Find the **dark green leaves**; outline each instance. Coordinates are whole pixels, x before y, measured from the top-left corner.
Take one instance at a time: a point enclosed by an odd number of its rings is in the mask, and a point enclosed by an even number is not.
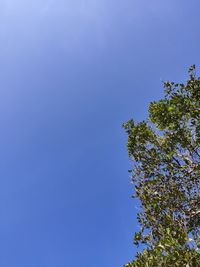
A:
[[[132,119],[123,125],[128,135],[128,142],[127,146],[129,155],[133,161],[134,165],[132,172],[132,179],[134,183],[135,192],[134,196],[140,200],[141,206],[141,211],[138,215],[138,220],[142,230],[135,234],[135,245],[146,244],[147,249],[138,255],[135,261],[127,265],[127,267],[142,266],[200,266],[200,256],[198,249],[200,246],[200,137],[200,78],[196,78],[195,73],[195,67],[194,65],[189,68],[189,80],[184,84],[179,84],[171,82],[164,83],[165,93],[165,98],[157,102],[151,102],[149,109],[149,119],[136,124]]]

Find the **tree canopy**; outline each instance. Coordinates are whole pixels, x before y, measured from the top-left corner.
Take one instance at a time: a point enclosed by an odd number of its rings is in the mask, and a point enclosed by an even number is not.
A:
[[[147,120],[137,123],[132,119],[123,125],[128,135],[128,141],[127,146],[129,155],[133,163],[133,167],[130,171],[134,188],[134,196],[140,200],[140,205],[137,217],[140,227],[140,231],[136,232],[134,238],[134,242],[137,246],[141,245],[143,251],[138,253],[134,261],[126,265],[126,267],[158,267],[162,266],[169,267],[179,266],[181,267],[200,266],[200,78],[196,77],[194,65],[189,68],[189,79],[184,83],[165,82],[164,87],[165,97],[159,101],[150,103],[149,110],[149,115]]]

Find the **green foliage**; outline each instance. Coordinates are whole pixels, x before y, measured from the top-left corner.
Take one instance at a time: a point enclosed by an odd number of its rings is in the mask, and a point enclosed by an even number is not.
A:
[[[195,66],[193,65],[189,70],[189,78],[186,84],[180,84],[169,82],[164,82],[165,94],[165,98],[157,102],[151,102],[149,109],[149,118],[145,121],[138,123],[130,120],[123,125],[128,135],[128,142],[127,146],[129,155],[133,162],[132,178],[134,185],[134,196],[140,200],[140,211],[137,216],[141,229],[139,232],[135,233],[134,242],[138,246],[142,244],[147,248],[142,252],[137,254],[136,260],[124,266],[129,267],[150,267],[163,266],[170,267],[179,266],[181,267],[200,266],[200,163],[200,79],[195,76]]]

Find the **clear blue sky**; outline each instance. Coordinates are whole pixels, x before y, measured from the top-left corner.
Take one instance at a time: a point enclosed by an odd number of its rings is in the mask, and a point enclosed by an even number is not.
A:
[[[138,228],[135,218],[135,203],[131,198],[132,188],[127,170],[130,166],[125,145],[126,138],[121,124],[133,116],[137,120],[145,119],[147,113],[148,103],[163,96],[162,80],[182,81],[186,76],[188,67],[195,62],[199,70],[200,62],[200,36],[199,32],[200,20],[199,15],[200,5],[199,1],[167,0],[126,0],[122,1],[106,0],[0,0],[0,267],[120,267],[135,256],[135,249],[132,243],[133,232]]]

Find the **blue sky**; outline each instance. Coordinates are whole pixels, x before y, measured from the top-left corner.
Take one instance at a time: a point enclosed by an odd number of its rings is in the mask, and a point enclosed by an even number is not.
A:
[[[135,203],[131,198],[132,188],[127,170],[132,166],[127,158],[126,143],[126,135],[121,127],[122,123],[133,117],[138,121],[147,117],[148,102],[163,97],[162,80],[182,81],[186,78],[188,66],[195,63],[199,69],[200,62],[199,53],[200,41],[199,28],[200,22],[199,15],[200,1],[164,0],[126,0],[122,1],[106,0],[28,0],[0,0],[0,159],[0,267],[102,267],[121,266],[133,258],[136,250],[132,243],[133,232],[138,229],[135,217]]]

